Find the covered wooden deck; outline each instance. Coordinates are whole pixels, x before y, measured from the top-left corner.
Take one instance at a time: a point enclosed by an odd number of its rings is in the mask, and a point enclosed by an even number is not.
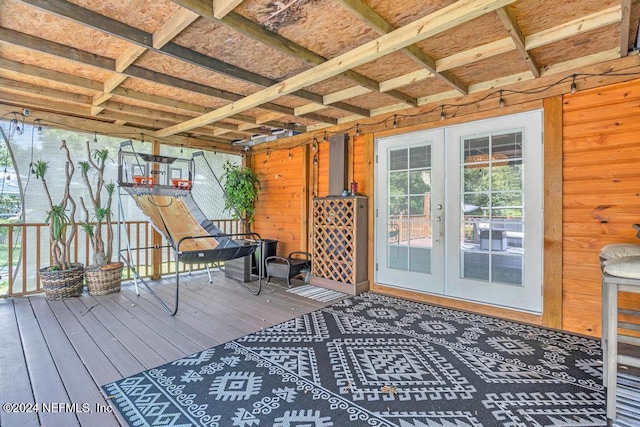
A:
[[[100,386],[110,382],[188,355],[323,307],[327,304],[286,292],[287,286],[263,282],[263,292],[257,297],[215,271],[211,285],[205,272],[181,277],[180,310],[175,317],[168,316],[146,290],[136,297],[133,283],[124,283],[120,293],[94,297],[90,295],[58,301],[47,301],[43,295],[0,299],[0,401],[11,404],[0,412],[0,426],[111,426],[126,425],[115,410],[111,411],[108,400],[103,396]],[[152,284],[160,296],[171,300],[174,282],[172,277]]]

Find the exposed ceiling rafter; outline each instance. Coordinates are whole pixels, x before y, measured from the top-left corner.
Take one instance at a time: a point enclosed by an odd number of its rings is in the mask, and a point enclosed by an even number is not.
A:
[[[277,98],[283,94],[290,93],[302,87],[307,86],[334,76],[353,68],[456,26],[514,2],[515,0],[461,0],[448,6],[356,48],[346,53],[279,83],[224,107],[178,125],[159,130],[158,135],[171,135],[222,119],[234,113],[246,110]]]

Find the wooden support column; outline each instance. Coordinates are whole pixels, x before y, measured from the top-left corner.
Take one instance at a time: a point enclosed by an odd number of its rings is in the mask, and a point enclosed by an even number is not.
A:
[[[375,272],[374,268],[375,264],[375,211],[374,183],[375,163],[375,139],[373,133],[363,135],[365,169],[364,176],[364,180],[361,185],[359,191],[364,195],[368,197],[368,239],[367,243],[368,257],[368,270],[369,290],[373,287],[375,276]]]
[[[312,159],[313,153],[309,145],[304,145],[302,148],[303,152],[302,167],[302,185],[300,189],[301,198],[302,198],[300,205],[301,209],[300,216],[301,220],[300,241],[300,250],[303,251],[310,252],[309,248],[310,235],[309,231],[310,209],[309,181],[310,183],[309,174],[313,169],[312,164]]]
[[[544,261],[543,284],[543,312],[542,321],[544,326],[561,330],[563,326],[563,245],[562,241],[563,237],[563,144],[563,97],[559,95],[544,100]]]
[[[159,280],[161,276],[162,272],[162,249],[159,247],[163,245],[163,239],[161,235],[152,227],[149,228],[152,230],[151,238],[152,246],[153,246],[152,253],[152,272],[151,276],[152,280]],[[154,140],[152,144],[152,154],[156,155],[160,155],[160,143]],[[158,171],[158,165],[154,163],[153,166],[153,171]]]

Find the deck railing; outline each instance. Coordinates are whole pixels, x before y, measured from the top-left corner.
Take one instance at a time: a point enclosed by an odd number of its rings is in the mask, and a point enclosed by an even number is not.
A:
[[[18,224],[0,224],[0,297],[19,296],[43,292],[38,275],[39,269],[51,264],[48,225],[40,223],[22,223]],[[135,267],[140,277],[151,277],[155,274],[162,275],[176,272],[173,260],[173,252],[170,247],[153,247],[152,242],[153,229],[147,221],[127,221],[120,225],[120,249],[126,249],[126,236],[128,236],[131,250],[122,252],[128,262]],[[71,250],[71,262],[81,263],[87,266],[91,264],[91,251],[88,235],[78,228]],[[238,220],[224,219],[211,221],[222,231],[229,234],[240,232],[240,224]],[[201,270],[207,268],[206,263],[187,265],[179,264],[180,272]],[[123,272],[123,281],[133,279],[132,270],[125,265]],[[153,256],[156,251],[160,253],[158,265],[153,264]],[[114,244],[114,261],[118,260],[117,240]],[[114,233],[118,225],[114,223]]]

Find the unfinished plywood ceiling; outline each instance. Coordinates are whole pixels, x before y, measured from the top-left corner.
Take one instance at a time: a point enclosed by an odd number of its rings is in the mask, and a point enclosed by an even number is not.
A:
[[[625,56],[634,49],[640,12],[637,0],[579,0],[568,2],[552,0],[439,0],[435,1],[329,0],[107,0],[98,2],[86,0],[0,0],[0,113],[30,109],[42,119],[54,122],[61,117],[81,130],[139,133],[173,144],[235,149],[239,141],[250,141],[253,135],[282,134],[281,129],[314,133],[385,115],[431,111],[447,99],[463,99],[511,81],[511,90],[550,73],[567,73]]]

